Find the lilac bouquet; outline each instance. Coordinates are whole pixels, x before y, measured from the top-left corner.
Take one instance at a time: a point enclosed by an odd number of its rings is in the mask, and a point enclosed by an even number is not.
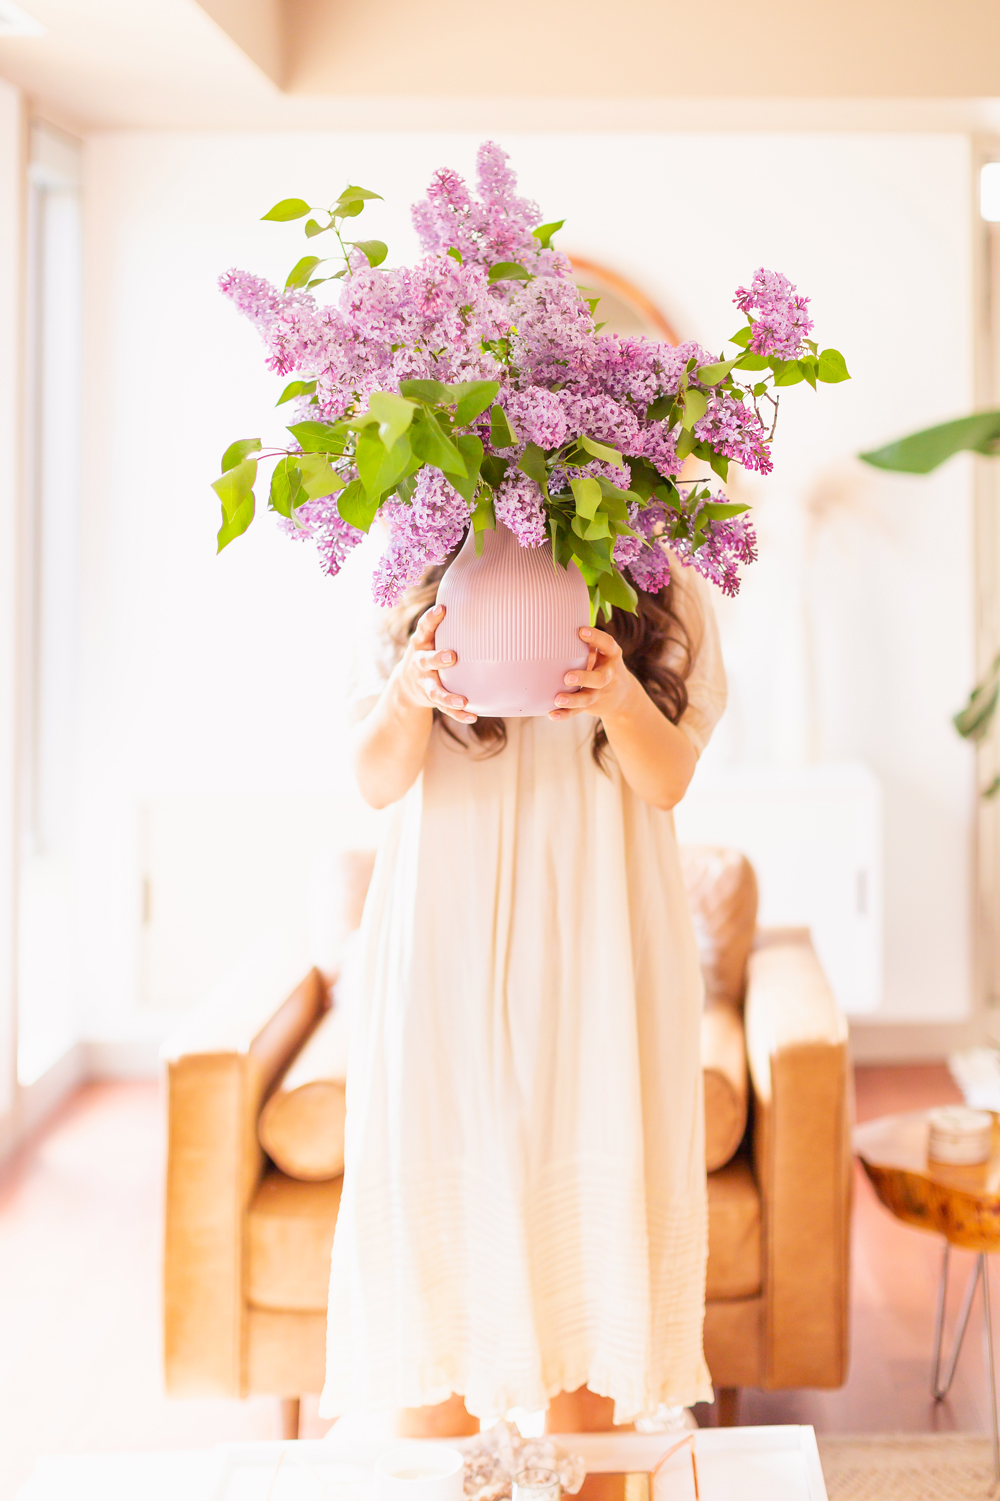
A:
[[[479,548],[484,530],[502,523],[528,548],[551,542],[557,565],[575,561],[589,586],[593,612],[637,608],[635,587],[657,592],[670,580],[668,550],[731,595],[739,590],[739,566],[756,558],[756,539],[744,505],[731,503],[710,477],[726,481],[729,461],[769,473],[779,387],[849,379],[843,356],[812,341],[807,299],[780,273],[760,269],[734,299],[747,321],[732,338],[733,357],[716,356],[692,341],[678,345],[604,333],[552,238],[563,222],[539,224],[538,207],[520,196],[504,151],[488,142],[478,152],[478,198],[454,171],[440,169],[412,215],[425,255],[415,266],[384,269],[387,247],[378,240],[345,241],[346,225],[378,194],[350,185],[327,211],[288,198],[263,217],[283,221],[305,218],[308,239],[330,232],[340,248],[340,270],[312,254],[299,259],[282,290],[249,273],[232,270],[220,279],[223,292],[256,324],[268,348],[268,366],[290,381],[277,403],[294,402],[291,446],[265,452],[257,439],[238,440],[226,450],[215,489],[223,505],[220,551],[253,521],[258,460],[274,458],[268,502],[290,534],[316,542],[324,570],[332,576],[379,516],[387,541],[373,581],[376,603],[389,606],[473,531]],[[677,483],[687,459],[703,460],[711,474]],[[337,303],[319,301],[314,291],[325,282],[342,283]]]

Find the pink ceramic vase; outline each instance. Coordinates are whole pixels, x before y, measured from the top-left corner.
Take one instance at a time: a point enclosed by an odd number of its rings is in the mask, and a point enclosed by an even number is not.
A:
[[[466,696],[470,710],[484,717],[542,716],[553,710],[556,693],[565,690],[564,674],[587,665],[588,651],[578,631],[590,621],[589,591],[579,569],[572,562],[567,569],[553,564],[551,544],[525,549],[508,529],[500,525],[484,533],[483,553],[477,557],[472,529],[458,555],[442,577],[436,600],[446,606],[446,616],[436,634],[437,650],[453,649],[458,657],[456,665],[439,673],[448,691]]]

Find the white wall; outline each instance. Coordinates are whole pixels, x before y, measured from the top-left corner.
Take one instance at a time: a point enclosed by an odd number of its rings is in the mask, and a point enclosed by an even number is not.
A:
[[[269,916],[302,909],[302,865],[329,838],[350,844],[372,828],[343,784],[342,638],[365,585],[360,566],[342,586],[323,580],[308,549],[285,541],[266,518],[216,560],[216,507],[208,486],[226,442],[243,435],[279,436],[278,381],[264,370],[258,338],[215,291],[215,275],[232,263],[281,277],[300,253],[300,230],[257,222],[272,201],[292,193],[323,201],[354,180],[386,195],[365,220],[365,233],[387,239],[393,261],[415,253],[406,210],[438,164],[471,170],[476,139],[464,134],[168,134],[125,132],[92,137],[87,152],[88,391],[84,561],[79,952],[84,1028],[94,1036],[162,1026],[143,978],[141,845],[150,824],[219,806],[215,851],[191,850],[191,862],[216,861],[217,877],[193,894],[184,932],[214,933],[200,961],[206,981]],[[774,478],[741,486],[758,504],[762,554],[739,601],[720,610],[733,681],[733,704],[710,754],[715,764],[797,765],[814,759],[865,760],[882,780],[886,811],[886,1015],[938,1019],[962,1014],[969,1003],[971,759],[947,723],[971,681],[970,476],[960,461],[928,481],[895,480],[861,468],[849,456],[912,427],[961,412],[971,403],[969,141],[960,135],[507,135],[503,139],[546,218],[567,217],[564,246],[623,270],[659,300],[682,332],[717,347],[739,324],[730,296],[760,263],[785,270],[811,297],[820,337],[845,351],[855,380],[818,393],[795,387],[783,402]],[[225,827],[254,821],[252,799],[302,798],[318,798],[317,829],[288,843],[248,881],[246,848],[225,869]]]

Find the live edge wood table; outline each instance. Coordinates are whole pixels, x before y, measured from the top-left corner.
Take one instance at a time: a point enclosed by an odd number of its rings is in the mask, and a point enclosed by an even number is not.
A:
[[[977,1285],[982,1284],[985,1347],[990,1386],[994,1469],[1000,1483],[1000,1439],[990,1301],[988,1253],[1000,1250],[1000,1122],[994,1114],[991,1156],[986,1163],[960,1167],[927,1160],[929,1125],[926,1111],[883,1117],[854,1128],[854,1148],[879,1199],[899,1220],[944,1237],[930,1390],[936,1400],[943,1400],[951,1387]],[[963,1295],[952,1352],[942,1375],[942,1347],[950,1250],[953,1245],[978,1253]]]

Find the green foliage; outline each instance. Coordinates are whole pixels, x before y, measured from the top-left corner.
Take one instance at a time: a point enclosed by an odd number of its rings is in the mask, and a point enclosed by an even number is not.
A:
[[[490,440],[492,447],[501,448],[516,446],[518,439],[510,425],[505,412],[500,406],[495,405],[491,407],[490,420]]]
[[[959,451],[970,451],[989,456],[1000,454],[1000,411],[992,409],[918,431],[876,450],[863,453],[858,456],[870,465],[892,471],[916,474],[928,474]]]
[[[315,393],[317,381],[294,380],[285,387],[276,404],[278,406],[298,397]]]
[[[368,261],[371,268],[375,268],[384,262],[388,254],[388,246],[383,242],[376,239],[371,239],[352,242],[353,248],[360,249]]]
[[[309,281],[313,271],[321,262],[321,258],[316,256],[306,256],[299,260],[289,273],[285,283],[285,289],[302,287]]]
[[[993,722],[1000,697],[1000,654],[998,654],[982,682],[974,688],[965,707],[953,717],[953,723],[959,735],[976,743],[982,741],[988,733]]]
[[[830,348],[822,351],[818,358],[818,380],[827,383],[837,383],[851,378],[843,356],[838,350]]]
[[[510,262],[500,262],[491,267],[488,274],[488,284],[494,284],[502,280],[515,280],[528,281],[532,279],[530,274],[524,266],[518,263]]]
[[[532,233],[539,241],[542,248],[547,249],[551,248],[551,236],[564,226],[565,219],[544,224],[533,229]]]
[[[261,218],[265,221],[269,220],[281,222],[295,220],[303,217],[312,211],[310,205],[301,199],[291,198],[279,201],[266,213]]]
[[[224,474],[238,465],[252,453],[261,451],[261,443],[259,439],[245,439],[236,441],[228,447],[223,455],[220,467]]]

